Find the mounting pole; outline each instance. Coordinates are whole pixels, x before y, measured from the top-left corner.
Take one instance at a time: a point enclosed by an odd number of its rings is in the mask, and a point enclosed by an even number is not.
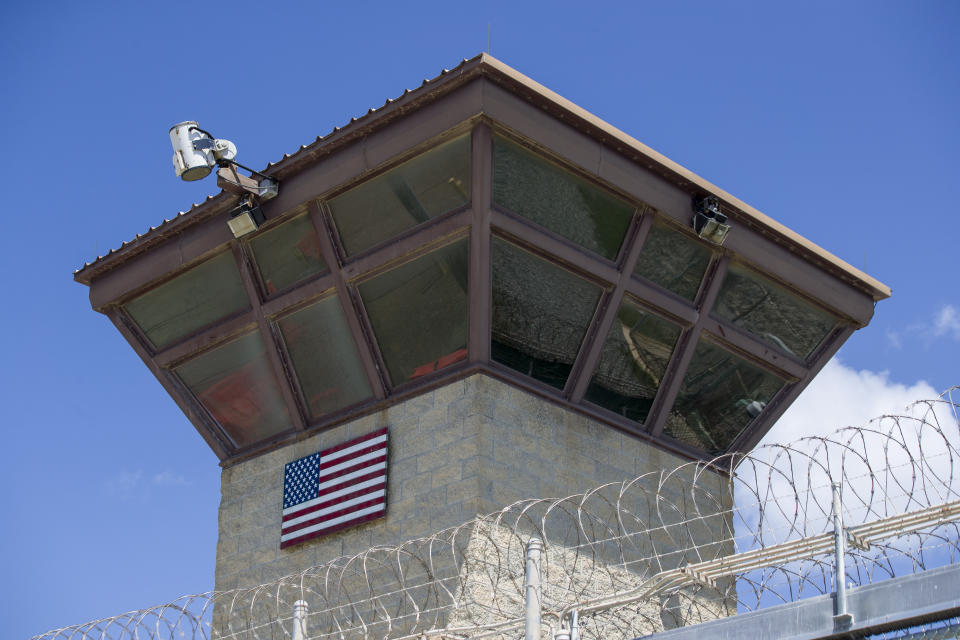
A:
[[[839,483],[832,483],[833,511],[835,566],[835,614],[834,618],[835,626],[839,628],[849,627],[853,622],[853,616],[847,610],[845,561],[845,532],[843,526],[841,510],[841,496]]]
[[[541,640],[541,571],[540,562],[543,543],[539,538],[534,537],[529,540],[526,547],[525,592],[525,640]]]
[[[297,600],[293,606],[293,621],[292,640],[304,640],[308,637],[307,632],[307,623],[308,603],[304,600]]]

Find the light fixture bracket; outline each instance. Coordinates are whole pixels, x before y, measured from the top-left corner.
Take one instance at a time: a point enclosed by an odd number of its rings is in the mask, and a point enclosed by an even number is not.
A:
[[[262,201],[270,200],[278,195],[279,189],[279,182],[275,179],[246,168],[233,161],[222,161],[217,172],[217,185],[225,191],[239,195],[254,195]],[[251,176],[244,175],[238,171],[238,167],[249,170]]]

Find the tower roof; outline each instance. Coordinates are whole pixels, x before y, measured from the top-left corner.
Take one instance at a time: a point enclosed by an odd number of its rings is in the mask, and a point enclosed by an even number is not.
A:
[[[256,233],[236,240],[226,226],[239,197],[224,191],[75,271],[75,280],[89,286],[92,306],[108,315],[223,461],[234,461],[480,370],[673,450],[699,458],[753,445],[855,329],[871,320],[874,302],[889,296],[890,289],[782,225],[497,60],[482,53],[268,166],[262,172],[280,181],[279,196],[260,205],[266,221]],[[696,207],[730,226],[726,237],[712,236],[693,223]]]

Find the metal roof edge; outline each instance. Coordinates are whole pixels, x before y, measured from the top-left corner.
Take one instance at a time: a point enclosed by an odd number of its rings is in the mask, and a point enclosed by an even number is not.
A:
[[[846,262],[813,242],[715,185],[624,132],[546,87],[484,52],[480,57],[481,63],[517,84],[547,99],[577,118],[589,127],[601,132],[610,138],[658,164],[677,176],[716,196],[739,211],[760,226],[769,230],[846,275],[868,289],[875,301],[891,297],[890,287]]]
[[[405,90],[398,98],[388,99],[379,107],[370,109],[366,114],[353,118],[344,126],[335,126],[331,131],[275,162],[271,162],[261,171],[265,175],[280,178],[295,172],[368,132],[375,127],[381,127],[428,102],[438,98],[478,75],[483,59],[483,53],[464,60],[451,69],[443,69],[440,74],[430,79],[424,79],[418,88]],[[93,279],[142,252],[157,240],[159,234],[168,235],[180,232],[219,213],[236,200],[236,196],[222,191],[212,196],[154,227],[142,234],[90,262],[86,262],[73,272],[75,281],[89,286]]]
[[[670,174],[718,197],[753,223],[799,249],[847,280],[868,292],[875,301],[890,297],[890,287],[849,264],[806,238],[582,108],[487,53],[481,53],[430,79],[425,79],[420,86],[393,99],[340,127],[335,127],[332,131],[266,167],[262,173],[280,178],[297,171],[375,128],[381,127],[428,102],[435,100],[480,75],[513,89],[521,89],[533,94],[576,119],[585,127],[653,162]],[[222,191],[168,220],[77,269],[74,273],[75,281],[88,285],[98,276],[140,253],[156,242],[160,233],[164,236],[181,231],[223,211],[236,197]]]

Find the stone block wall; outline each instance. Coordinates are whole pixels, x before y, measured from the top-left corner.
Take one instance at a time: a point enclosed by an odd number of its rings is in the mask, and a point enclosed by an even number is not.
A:
[[[377,545],[389,545],[420,537],[499,509],[517,500],[540,497],[557,498],[579,493],[606,482],[618,482],[650,471],[671,470],[684,461],[640,440],[479,373],[229,468],[223,469],[215,584],[217,590],[254,586]],[[388,466],[388,517],[282,550],[279,546],[284,464],[384,426],[390,427],[390,454]]]

